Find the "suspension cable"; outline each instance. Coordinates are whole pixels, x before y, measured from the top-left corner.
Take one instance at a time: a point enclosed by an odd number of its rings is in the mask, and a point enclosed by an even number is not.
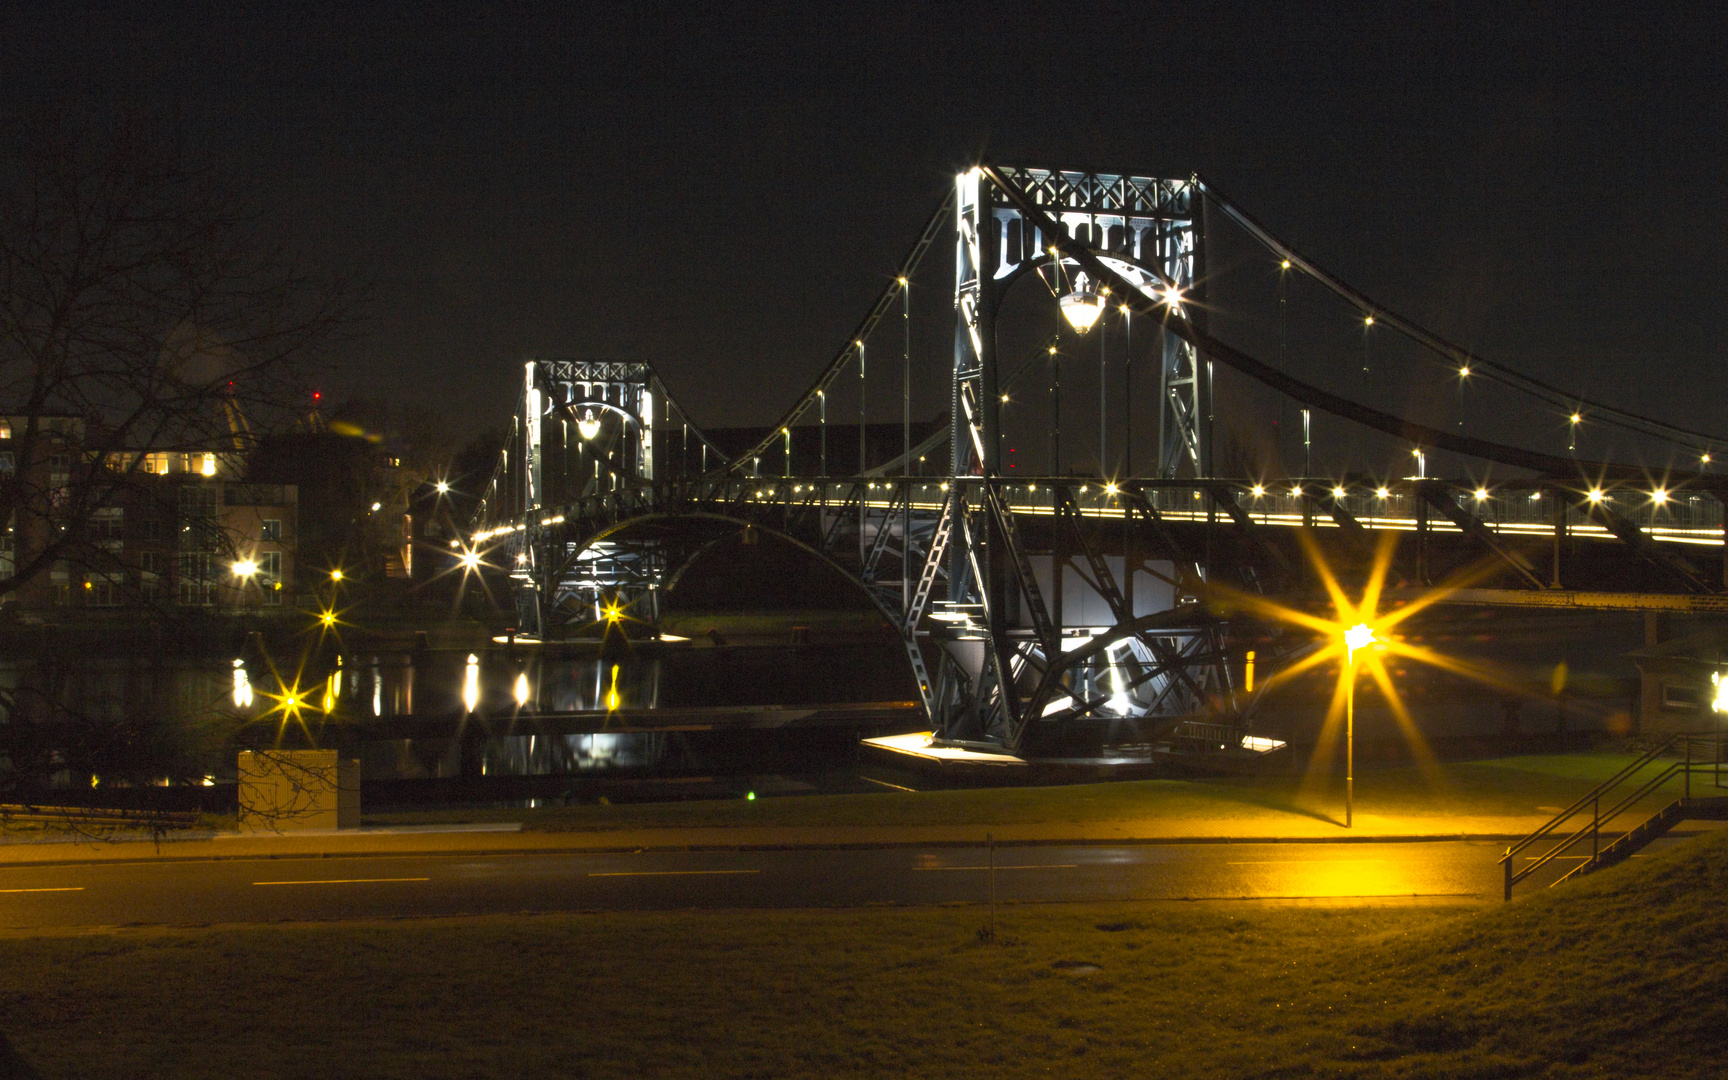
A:
[[[1643,477],[1642,468],[1556,456],[1437,429],[1367,406],[1299,380],[1202,331],[1171,303],[1157,300],[1103,262],[1088,247],[1066,236],[1054,220],[996,167],[985,163],[981,168],[1028,221],[1054,238],[1063,252],[1103,280],[1113,281],[1122,287],[1133,310],[1161,319],[1162,325],[1202,353],[1295,400],[1397,438],[1555,476],[1577,473],[1604,479]],[[1167,295],[1175,295],[1176,286],[1159,267],[1150,269]]]
[[[766,452],[781,430],[792,426],[813,407],[851,360],[857,342],[866,341],[879,322],[892,308],[901,291],[900,279],[910,281],[935,238],[942,232],[948,215],[954,207],[955,195],[951,188],[940,206],[932,213],[899,269],[880,294],[869,312],[823,371],[791,408],[786,411],[761,442],[731,461],[726,467],[727,471],[736,470],[751,458]]]
[[[1707,452],[1711,446],[1728,442],[1728,438],[1685,428],[1569,392],[1479,355],[1442,338],[1366,296],[1280,240],[1251,215],[1234,204],[1210,182],[1197,175],[1193,178],[1199,192],[1282,263],[1295,267],[1362,312],[1372,325],[1386,324],[1418,344],[1448,359],[1460,370],[1483,376],[1559,407],[1569,414],[1584,411],[1618,427],[1684,445],[1697,452]]]

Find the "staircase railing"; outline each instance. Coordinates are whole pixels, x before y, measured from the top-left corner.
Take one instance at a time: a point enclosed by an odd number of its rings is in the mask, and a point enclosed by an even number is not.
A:
[[[1510,900],[1514,886],[1588,839],[1591,853],[1552,885],[1617,861],[1676,821],[1691,798],[1692,774],[1708,766],[1714,788],[1722,788],[1723,736],[1719,733],[1708,736],[1670,734],[1538,829],[1509,847],[1500,861],[1503,869],[1503,899]],[[1683,797],[1618,836],[1605,849],[1601,842],[1603,828],[1677,776],[1683,777]],[[1683,758],[1667,764],[1603,810],[1603,801],[1678,744]],[[1558,836],[1557,842],[1528,861],[1521,869],[1515,869],[1516,857],[1539,842]],[[1589,819],[1569,833],[1562,833],[1562,827],[1587,812]],[[1711,750],[1708,761],[1693,752],[1700,746]]]

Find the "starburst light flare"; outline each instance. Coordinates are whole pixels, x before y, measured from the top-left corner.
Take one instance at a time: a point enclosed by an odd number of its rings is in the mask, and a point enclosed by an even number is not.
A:
[[[1485,563],[1387,612],[1379,609],[1387,578],[1391,571],[1398,533],[1380,533],[1371,568],[1359,598],[1349,596],[1309,533],[1297,534],[1333,608],[1332,617],[1300,610],[1259,595],[1210,584],[1204,588],[1208,600],[1314,633],[1318,639],[1312,650],[1277,671],[1259,685],[1261,694],[1328,663],[1338,662],[1338,674],[1301,791],[1303,798],[1312,798],[1335,757],[1353,680],[1360,669],[1372,679],[1409,745],[1416,765],[1432,785],[1441,783],[1438,763],[1405,705],[1386,666],[1388,658],[1403,658],[1517,694],[1521,691],[1487,669],[1403,640],[1392,631],[1401,623],[1494,573],[1494,565]]]

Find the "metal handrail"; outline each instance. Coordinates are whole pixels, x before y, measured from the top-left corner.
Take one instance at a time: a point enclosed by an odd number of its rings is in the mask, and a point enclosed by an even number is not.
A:
[[[1618,785],[1630,775],[1643,768],[1673,744],[1678,735],[1669,735],[1650,750],[1564,809],[1546,824],[1509,848],[1502,861],[1508,860],[1544,836],[1550,833],[1583,808],[1585,804],[1593,802],[1604,792]]]
[[[1692,752],[1695,736],[1669,734],[1655,746],[1569,806],[1540,828],[1510,847],[1499,861],[1503,868],[1504,898],[1509,900],[1513,886],[1580,842],[1587,833],[1592,837],[1593,849],[1590,859],[1563,876],[1561,881],[1596,865],[1601,854],[1600,837],[1602,826],[1613,820],[1677,775],[1685,774],[1686,798],[1690,799],[1691,773],[1695,765]],[[1687,751],[1684,761],[1673,762],[1617,802],[1604,814],[1600,807],[1600,798],[1626,781],[1672,747],[1679,740]],[[1513,868],[1514,857],[1537,841],[1552,834],[1567,821],[1582,811],[1587,803],[1592,809],[1591,820],[1516,872]],[[1721,786],[1720,778],[1722,738],[1719,733],[1710,737],[1716,749],[1713,756],[1717,787]]]
[[[1683,771],[1687,773],[1689,780],[1690,761],[1673,763],[1666,769],[1622,801],[1593,823],[1593,846],[1591,858],[1570,870],[1553,884],[1559,883],[1595,867],[1600,862],[1603,850],[1599,840],[1600,827]],[[1612,842],[1609,847],[1631,835],[1651,819],[1647,819]],[[1656,817],[1667,811],[1665,807]]]
[[[1562,876],[1562,881],[1591,866],[1599,859],[1601,852],[1600,836],[1602,828],[1636,803],[1667,782],[1688,766],[1675,761],[1603,814],[1600,810],[1598,801],[1593,801],[1593,819],[1540,859],[1531,863],[1519,877],[1525,876],[1580,841],[1587,832],[1592,837],[1592,851],[1590,859]]]

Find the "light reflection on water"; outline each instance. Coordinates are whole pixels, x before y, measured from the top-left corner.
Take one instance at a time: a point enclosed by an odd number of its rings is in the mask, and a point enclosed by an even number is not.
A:
[[[538,649],[426,650],[407,652],[271,656],[260,650],[198,657],[54,655],[0,659],[0,691],[37,688],[63,711],[99,724],[143,723],[157,740],[150,751],[159,774],[234,777],[238,734],[250,724],[280,725],[290,736],[332,722],[363,733],[368,723],[410,719],[489,733],[507,729],[517,720],[587,714],[605,724],[609,713],[672,708],[787,706],[907,699],[912,692],[893,644],[886,649],[870,646],[802,647],[672,651],[626,650],[620,655],[560,654]],[[464,750],[454,738],[365,743],[368,775],[412,777],[483,774],[540,775],[597,770],[653,770],[676,754],[685,769],[692,765],[691,738],[659,732],[540,733],[493,737]],[[290,718],[285,702],[299,702]]]
[[[663,732],[603,732],[591,733],[489,737],[476,749],[478,772],[485,776],[549,776],[622,770],[651,771],[679,756],[679,747]],[[413,779],[458,777],[464,775],[462,745],[452,738],[370,742],[364,749],[364,775],[374,779]]]
[[[482,653],[440,651],[350,658],[302,677],[319,680],[314,701],[329,697],[331,717],[355,722],[373,718],[453,718],[468,715],[491,719],[657,709],[808,705],[909,699],[913,694],[903,659],[894,650],[867,647],[706,650],[660,653],[637,652],[615,657],[543,654],[537,651],[496,649]],[[254,684],[262,687],[271,676],[249,660]]]

